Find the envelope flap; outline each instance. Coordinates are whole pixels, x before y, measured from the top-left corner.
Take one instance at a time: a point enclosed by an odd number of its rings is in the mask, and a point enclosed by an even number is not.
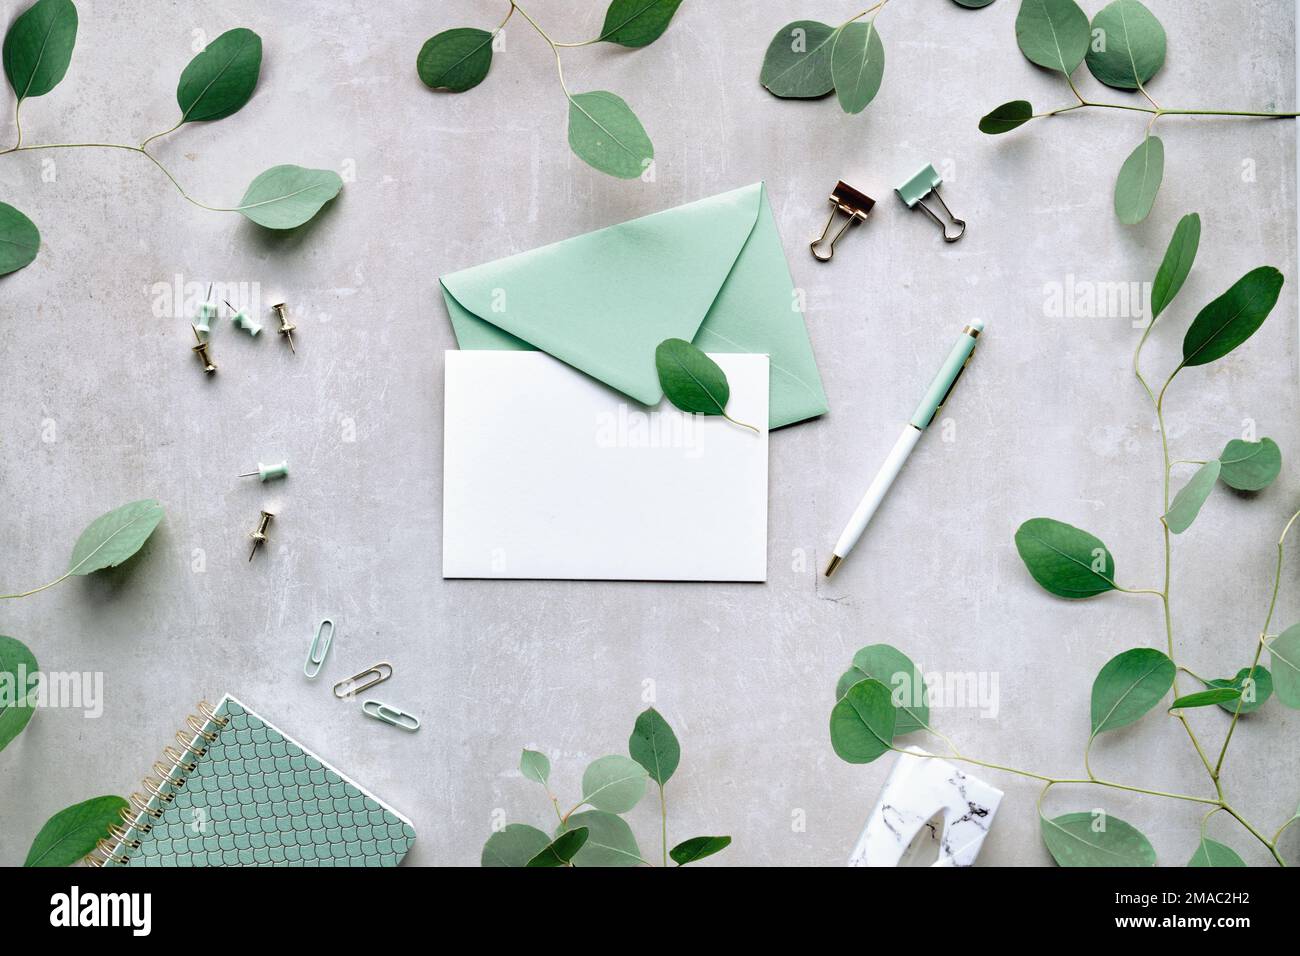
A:
[[[474,327],[484,322],[587,373],[644,404],[654,405],[663,397],[654,364],[655,348],[667,337],[693,340],[755,226],[763,190],[760,183],[442,277],[445,295],[461,307],[450,309],[455,334],[462,347],[476,334]]]

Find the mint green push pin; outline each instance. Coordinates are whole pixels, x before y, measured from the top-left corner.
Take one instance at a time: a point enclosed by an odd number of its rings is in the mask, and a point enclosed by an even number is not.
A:
[[[226,301],[227,306],[234,312],[232,319],[232,323],[238,327],[248,331],[251,336],[257,336],[262,329],[262,326],[254,321],[245,310],[235,310],[235,307]]]
[[[942,230],[944,240],[949,243],[954,242],[961,238],[966,228],[966,222],[953,216],[938,191],[942,179],[932,165],[927,164],[913,176],[895,189],[896,193],[909,208],[920,207]],[[955,235],[948,235],[947,226],[922,200],[931,195],[937,200],[952,223],[958,229]]]
[[[239,477],[250,477],[255,476],[259,477],[262,482],[275,479],[281,479],[287,477],[289,468],[286,460],[277,464],[269,465],[263,464],[259,462],[257,471],[250,473],[241,474]]]
[[[217,308],[215,304],[210,301],[211,289],[209,285],[208,294],[209,298],[199,305],[197,320],[194,325],[198,332],[205,334],[210,334],[210,321],[217,316]]]

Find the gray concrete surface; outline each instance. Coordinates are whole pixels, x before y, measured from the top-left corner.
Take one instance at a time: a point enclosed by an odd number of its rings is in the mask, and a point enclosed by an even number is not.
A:
[[[1030,66],[1015,48],[1015,0],[970,12],[942,0],[896,0],[879,19],[889,60],[883,92],[862,116],[844,117],[833,102],[778,102],[756,83],[762,53],[775,30],[791,18],[843,19],[859,9],[849,2],[686,3],[665,38],[643,51],[585,47],[563,55],[571,88],[616,90],[637,109],[658,148],[657,181],[631,184],[598,175],[570,155],[550,50],[516,17],[486,84],[458,98],[424,90],[413,71],[421,41],[447,26],[496,24],[505,4],[229,3],[218,9],[183,1],[148,14],[125,2],[83,3],[77,51],[65,82],[22,110],[28,142],[140,139],[174,122],[174,86],[196,36],[246,24],[265,37],[265,65],[256,98],[231,119],[185,128],[155,146],[195,196],[226,206],[262,168],[288,161],[356,175],[315,225],[286,237],[188,205],[142,157],[96,149],[0,156],[0,195],[37,221],[45,244],[33,266],[1,280],[0,591],[34,586],[58,575],[81,528],[111,506],[156,495],[168,517],[131,565],[0,606],[0,631],[27,641],[46,670],[103,672],[104,715],[47,709],[0,758],[0,863],[17,864],[48,814],[93,794],[130,792],[197,699],[231,691],[412,817],[419,833],[412,864],[474,864],[496,818],[546,825],[546,801],[515,769],[521,746],[545,750],[566,800],[590,758],[623,751],[635,716],[650,695],[678,732],[685,756],[670,789],[670,838],[728,832],[730,864],[838,864],[846,857],[892,761],[852,767],[833,755],[826,730],[835,680],[859,645],[890,641],[932,671],[998,679],[997,716],[964,705],[937,708],[937,722],[969,755],[1066,777],[1080,773],[1092,677],[1120,649],[1164,645],[1158,600],[1118,595],[1069,604],[1040,592],[1022,568],[1011,539],[1022,519],[1044,514],[1086,526],[1109,543],[1129,587],[1159,584],[1159,445],[1152,414],[1128,367],[1137,332],[1132,314],[1054,315],[1052,288],[1149,281],[1178,216],[1199,209],[1205,228],[1199,264],[1147,350],[1153,376],[1169,369],[1191,316],[1251,266],[1276,263],[1289,277],[1273,319],[1231,359],[1180,375],[1167,400],[1175,456],[1211,457],[1250,420],[1288,456],[1283,479],[1253,500],[1220,491],[1174,548],[1174,614],[1180,659],[1199,674],[1226,675],[1247,664],[1266,607],[1277,533],[1297,504],[1295,130],[1291,122],[1162,119],[1168,171],[1154,214],[1140,227],[1120,227],[1111,210],[1111,184],[1145,117],[1085,110],[996,139],[975,130],[982,112],[1019,95],[1044,108],[1070,99],[1059,80]],[[453,345],[436,275],[761,179],[767,180],[833,410],[823,419],[772,436],[769,579],[765,586],[450,582],[440,579],[442,350]],[[1151,90],[1165,105],[1287,109],[1295,102],[1294,7],[1286,0],[1151,2],[1169,31],[1169,60]],[[956,330],[971,315],[990,324],[973,367],[852,559],[829,585],[816,574],[843,522]],[[301,327],[296,358],[270,333],[256,342],[223,327],[213,341],[219,376],[205,381],[189,351],[189,331],[153,287],[181,281],[246,283],[264,307],[283,295]],[[1296,806],[1298,716],[1273,704],[1238,732],[1227,765],[1229,794],[1270,833]],[[1159,713],[1097,744],[1094,769],[1135,785],[1205,794],[1208,782],[1177,726]],[[386,729],[300,674],[313,623],[326,614],[340,623],[328,678],[388,658],[398,670],[382,696],[423,716],[417,735]],[[1049,797],[1049,810],[1107,808],[1145,830],[1165,864],[1182,865],[1194,850],[1200,811],[1192,804],[1062,786]],[[1008,793],[981,862],[1044,865],[1030,781],[989,773]],[[945,197],[971,230],[955,247],[889,194],[894,183],[926,161],[946,175]],[[877,212],[821,267],[806,253],[840,176],[878,198]],[[563,40],[595,34],[601,5],[533,0],[528,10]],[[246,534],[265,503],[279,506],[270,547],[249,565]],[[285,455],[294,468],[287,483],[263,487],[234,475]],[[1210,831],[1257,864],[1268,855],[1222,814]],[[648,853],[657,847],[657,809],[648,799],[629,816]],[[1283,578],[1277,625],[1300,618],[1295,566]],[[1214,747],[1227,725],[1222,713],[1197,712],[1192,723]]]

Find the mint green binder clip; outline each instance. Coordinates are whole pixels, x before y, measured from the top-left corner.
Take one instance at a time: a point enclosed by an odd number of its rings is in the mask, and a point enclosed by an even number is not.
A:
[[[332,641],[335,626],[332,619],[325,618],[319,623],[304,666],[304,674],[309,679],[314,679],[319,675]]]
[[[945,241],[950,243],[959,240],[964,234],[966,227],[966,221],[954,217],[937,189],[943,181],[932,165],[927,164],[908,180],[896,188],[896,193],[908,208],[920,207],[941,229]],[[954,235],[949,235],[947,225],[922,201],[931,194],[938,201],[950,221],[958,229]]]
[[[417,716],[373,699],[363,702],[362,709],[366,715],[402,729],[413,732],[419,730],[420,722]]]

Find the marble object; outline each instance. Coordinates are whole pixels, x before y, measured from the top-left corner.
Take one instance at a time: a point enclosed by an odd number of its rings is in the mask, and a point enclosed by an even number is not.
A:
[[[913,745],[900,754],[881,795],[849,859],[848,866],[898,866],[903,865],[968,866],[974,864],[1004,793],[940,757],[936,757]]]

